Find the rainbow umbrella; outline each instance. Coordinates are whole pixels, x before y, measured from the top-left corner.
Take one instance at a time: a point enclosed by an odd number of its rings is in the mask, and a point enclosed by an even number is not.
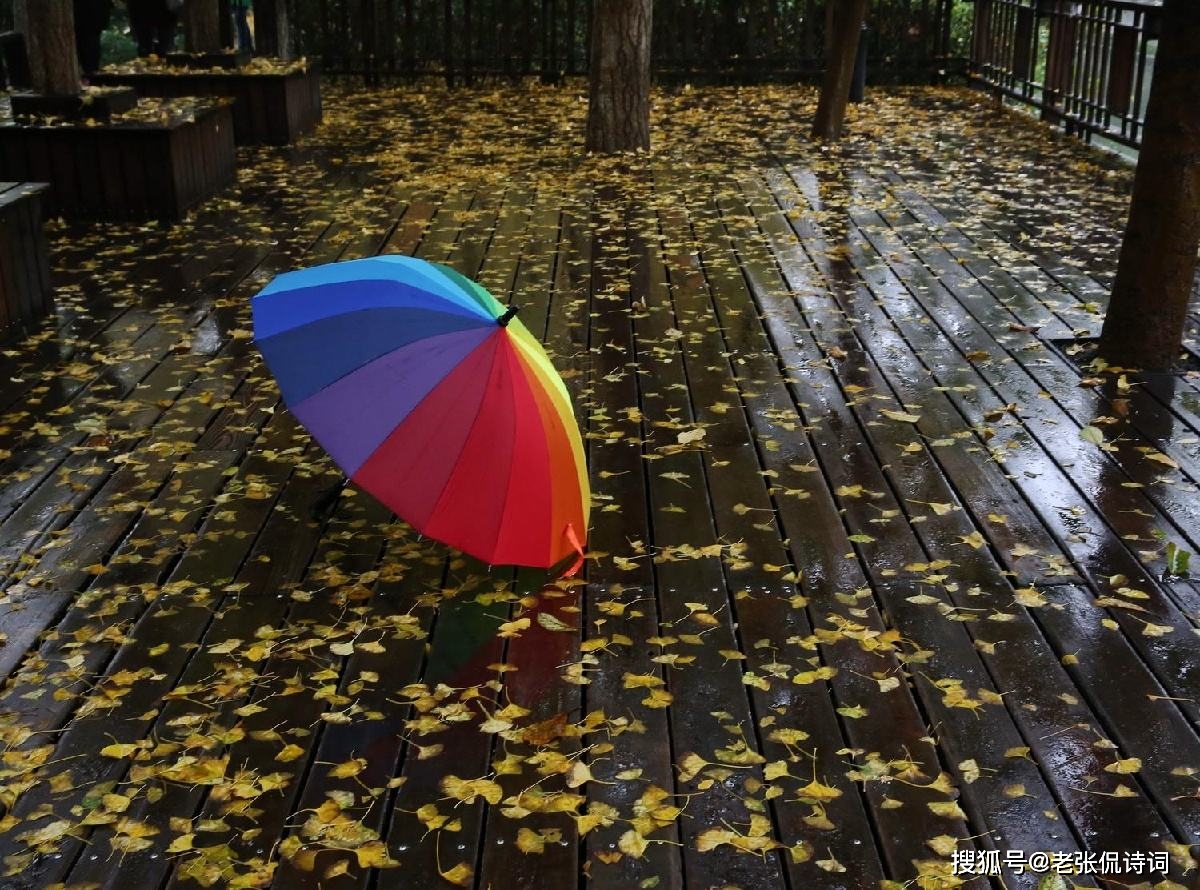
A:
[[[588,524],[590,497],[581,441],[566,388],[539,343],[518,319],[485,289],[448,268],[406,256],[387,255],[314,267],[278,276],[252,300],[254,337],[291,410],[357,486],[373,495],[419,531],[491,564],[549,567],[581,551]]]

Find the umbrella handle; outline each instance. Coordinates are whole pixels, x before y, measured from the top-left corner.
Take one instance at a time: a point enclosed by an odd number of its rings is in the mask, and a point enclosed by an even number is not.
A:
[[[507,327],[509,323],[516,315],[519,311],[521,307],[514,305],[510,305],[502,315],[497,318],[497,323],[502,327]]]

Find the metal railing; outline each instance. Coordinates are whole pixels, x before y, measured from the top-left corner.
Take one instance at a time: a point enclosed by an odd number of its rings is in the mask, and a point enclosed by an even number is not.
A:
[[[547,81],[588,71],[592,0],[291,0],[292,22],[300,52],[321,60],[325,72],[361,75],[369,79],[439,75],[452,82],[470,82],[481,78],[537,75]],[[715,80],[738,81],[789,80],[818,76],[823,67],[828,14],[837,0],[654,0],[653,55],[656,76],[665,80]],[[952,9],[962,0],[873,0],[869,16],[872,82],[928,82],[944,69],[952,52]]]
[[[1042,119],[1058,124],[1089,141],[1096,136],[1135,148],[1140,144],[1161,19],[1161,0],[976,0],[970,72],[973,82],[1040,111]]]

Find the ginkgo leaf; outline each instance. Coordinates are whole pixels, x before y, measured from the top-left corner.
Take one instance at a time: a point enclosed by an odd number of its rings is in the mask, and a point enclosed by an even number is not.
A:
[[[1142,760],[1137,757],[1129,757],[1131,758],[1120,759],[1111,764],[1106,765],[1104,769],[1108,772],[1122,774],[1131,774],[1140,771],[1142,767]]]
[[[678,765],[680,780],[686,782],[691,780],[701,771],[710,764],[695,753],[688,753],[683,756]]]
[[[334,766],[329,773],[330,777],[335,778],[348,778],[356,776],[366,768],[368,762],[363,758],[355,758]]]
[[[648,846],[648,842],[644,837],[634,830],[631,829],[624,832],[620,837],[618,841],[618,849],[622,852],[634,858],[641,858]]]
[[[594,781],[594,777],[588,765],[580,761],[575,761],[572,765],[567,775],[566,783],[568,788],[578,788],[590,781]]]
[[[642,688],[650,688],[664,685],[664,681],[658,676],[647,674],[635,674],[627,672],[623,675],[623,688],[627,689]]]
[[[175,838],[167,847],[164,852],[169,854],[185,852],[193,849],[193,845],[195,838],[195,833],[188,833]]]
[[[537,623],[542,627],[548,630],[559,632],[566,632],[573,633],[577,629],[564,622],[552,614],[547,612],[539,612],[537,615]]]
[[[935,814],[946,818],[966,820],[966,815],[955,801],[946,801],[944,802],[930,802],[926,804],[929,810]]]
[[[99,752],[102,756],[114,758],[123,758],[128,757],[142,750],[142,744],[127,744],[115,743],[102,747]]]
[[[1024,588],[1014,591],[1014,600],[1021,605],[1030,608],[1043,607],[1047,605],[1047,601],[1041,593],[1032,588]]]
[[[1178,469],[1179,465],[1170,457],[1160,452],[1148,452],[1145,457],[1149,460],[1157,462],[1174,469]]]
[[[939,855],[947,857],[951,856],[957,848],[958,839],[952,836],[946,835],[941,835],[925,841],[927,846]]]
[[[814,780],[796,790],[797,796],[803,800],[810,801],[827,802],[842,796],[842,791]]]
[[[516,840],[516,846],[522,853],[529,854],[540,854],[544,852],[545,848],[545,839],[541,834],[526,827],[520,827]]]
[[[843,873],[847,871],[846,867],[830,855],[830,858],[815,861],[816,865],[823,870],[832,873]]]
[[[503,796],[502,787],[494,781],[484,778],[465,780],[453,775],[447,775],[441,780],[440,787],[447,796],[466,803],[472,803],[477,797],[481,797],[492,805],[498,804]]]
[[[440,877],[451,884],[462,887],[469,887],[473,885],[474,872],[467,863],[463,862],[446,871],[439,871]]]
[[[880,414],[889,419],[900,422],[911,423],[916,423],[922,420],[920,416],[909,413],[887,409],[881,409]]]
[[[287,745],[276,755],[274,759],[280,762],[289,762],[305,755],[305,750],[299,746],[293,743]]]

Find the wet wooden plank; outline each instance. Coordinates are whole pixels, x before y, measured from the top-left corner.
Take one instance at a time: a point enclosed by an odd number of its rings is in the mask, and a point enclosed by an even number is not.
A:
[[[818,457],[818,439],[809,435],[821,421],[826,382],[807,379],[813,363],[792,345],[807,325],[797,324],[788,286],[766,250],[752,216],[740,205],[728,206],[723,200],[724,224],[741,259],[741,270],[786,377],[787,393],[775,396],[769,413],[759,410],[750,414],[760,439],[778,439],[792,416],[804,425],[806,435],[789,439],[787,449],[763,448],[761,453],[777,489],[796,493],[777,498],[775,505],[793,553],[805,554],[801,565],[809,620],[816,634],[806,649],[821,641],[846,643],[817,660],[810,657],[809,668],[836,668],[828,682],[839,706],[853,708],[869,700],[873,706],[841,723],[855,750],[874,753],[885,762],[913,762],[915,781],[899,783],[866,782],[866,791],[878,832],[878,842],[891,876],[902,881],[912,876],[913,862],[928,858],[922,839],[943,834],[957,835],[965,848],[967,831],[935,816],[926,806],[932,796],[918,786],[929,782],[942,767],[913,690],[903,682],[897,694],[878,699],[876,673],[902,675],[903,650],[891,643],[861,646],[840,639],[843,628],[870,640],[887,631],[874,603],[859,596],[870,589],[831,488],[822,475]]]
[[[223,399],[246,374],[244,367],[247,348],[243,342],[225,339],[217,357],[202,364],[202,356],[174,349],[126,394],[126,399],[112,408],[112,415],[100,434],[119,442],[122,438],[143,439],[152,466],[168,469],[170,463],[154,455],[187,452],[214,412],[208,404]],[[99,523],[82,515],[57,535],[47,565],[38,564],[38,585],[54,584],[55,596],[37,596],[34,609],[22,609],[17,617],[20,632],[14,632],[14,644],[36,635],[67,601],[84,568],[105,553],[136,514],[114,508],[111,498],[102,499],[90,509],[100,512]],[[132,344],[141,349],[135,367],[140,369],[161,356],[175,334],[164,328],[152,347],[148,343],[158,327]],[[63,465],[70,471],[78,468],[98,484],[105,476],[94,472],[84,453]],[[73,562],[74,581],[57,574],[54,565]],[[90,495],[90,486],[70,484],[76,502]],[[55,504],[53,517],[60,522],[70,515],[61,504]],[[137,381],[140,371],[121,367],[124,378]],[[22,507],[29,512],[42,502],[36,496]],[[243,277],[251,267],[243,258],[237,266]],[[131,493],[118,489],[116,507]],[[5,651],[16,656],[22,651],[16,644]],[[206,286],[212,287],[226,279],[216,276]],[[195,384],[181,390],[181,382],[193,378]],[[73,537],[75,549],[60,546]],[[141,487],[154,484],[152,479],[138,481]],[[45,490],[57,495],[64,486]],[[28,540],[28,531],[20,540]]]
[[[1110,731],[1118,746],[1112,756],[1120,757],[1137,750],[1144,765],[1133,780],[1145,785],[1180,843],[1197,836],[1200,823],[1200,801],[1189,791],[1184,763],[1195,762],[1200,753],[1200,741],[1177,705],[1164,691],[1122,634],[1102,625],[1102,614],[1091,604],[1092,592],[1073,584],[1050,589],[1053,608],[1038,611],[1038,620],[1048,629],[1083,694]],[[1122,678],[1120,683],[1105,682],[1114,675]],[[1165,832],[1156,839],[1160,844],[1167,839]]]
[[[296,660],[298,653],[283,646],[280,654],[267,664],[263,680],[245,698],[228,701],[211,721],[233,721],[240,711],[248,712],[239,724],[248,739],[237,748],[243,770],[255,770],[264,775],[274,775],[280,761],[294,764],[284,786],[256,816],[274,836],[282,836],[285,817],[293,810],[307,779],[317,767],[310,761],[320,737],[319,730],[285,739],[272,731],[281,716],[269,705],[273,696],[289,697],[297,691],[291,683],[298,675],[272,669]],[[370,549],[367,531],[375,535],[388,512],[364,496],[347,505],[352,514],[366,511],[371,518],[342,520],[346,528],[326,533],[314,554],[315,535],[310,537],[280,534],[274,550],[263,551],[266,562],[293,567],[289,578],[297,577],[311,560],[306,581],[319,585],[324,573],[364,573],[375,566],[379,553]],[[342,599],[308,593],[293,603],[282,597],[259,597],[219,629],[221,633],[243,637],[258,633],[255,628],[278,626],[285,631],[322,633],[321,628],[337,626],[337,616],[347,605]],[[132,854],[126,872],[136,868],[142,882],[156,884],[168,876],[172,882],[187,881],[188,866],[186,862],[172,874],[173,861],[161,853],[170,838],[162,822],[163,814],[202,826],[209,820],[219,820],[228,809],[227,802],[206,799],[204,788],[175,788],[167,791],[174,799],[158,803],[154,811],[165,834],[150,850]],[[348,660],[332,649],[325,653],[326,671],[335,675],[325,682],[330,697],[293,698],[288,718],[304,712],[315,727],[338,717],[338,705],[322,703],[339,695],[340,681],[329,685],[328,680],[337,678]],[[312,517],[332,486],[339,485],[339,475],[324,461],[324,477],[318,486],[302,479],[300,502],[282,511],[308,521],[303,530],[313,532]],[[336,237],[336,226],[323,249],[327,260],[357,248],[371,250],[371,242]],[[250,863],[262,860],[251,838],[237,832],[224,838],[240,858]],[[340,559],[346,541],[363,542],[363,549],[353,548],[348,558]],[[297,754],[276,762],[282,748]],[[384,235],[363,235],[374,240],[375,249]],[[222,641],[214,631],[215,645],[221,647]],[[317,260],[324,238],[312,258]],[[346,686],[357,681],[352,677],[346,677]],[[211,667],[201,662],[200,669]]]
[[[42,636],[42,646],[32,650],[6,683],[0,701],[0,712],[7,723],[18,723],[40,733],[55,730],[66,720],[88,688],[87,677],[102,674],[104,665],[125,638],[128,627],[149,604],[161,578],[178,555],[178,543],[193,534],[212,497],[223,483],[224,470],[238,458],[237,452],[193,452],[186,461],[177,464],[167,482],[137,518],[128,535],[107,559],[106,571],[76,597],[69,612]],[[61,661],[63,669],[46,674],[47,666]]]
[[[1197,668],[1197,654],[1177,630],[1186,621],[1131,551],[1135,545],[1156,546],[1155,526],[1146,523],[1155,516],[1155,507],[1136,489],[1121,485],[1130,479],[1107,459],[1084,451],[1076,431],[1069,435],[1054,406],[1036,395],[1040,391],[1018,364],[986,362],[964,364],[958,351],[978,348],[981,352],[996,348],[994,337],[962,312],[951,352],[946,352],[945,341],[926,326],[911,323],[904,315],[896,320],[967,419],[974,424],[987,425],[987,415],[998,411],[1003,419],[1008,403],[1023,406],[1025,414],[1049,416],[1051,423],[1007,423],[1007,438],[1002,453],[1011,475],[1085,575],[1102,591],[1110,589],[1110,577],[1123,576],[1130,587],[1145,591],[1151,597],[1135,617],[1126,608],[1113,608],[1113,617],[1125,625],[1132,640],[1166,686],[1186,699]],[[924,273],[916,260],[907,260],[896,242],[886,240],[879,247],[898,277],[909,281],[909,293],[932,315],[960,312],[946,299],[947,291],[940,280]],[[1176,629],[1151,638],[1144,633],[1147,621]],[[1092,474],[1097,480],[1089,496],[1076,487],[1081,477]],[[965,394],[953,388],[964,381],[973,383]],[[869,238],[877,237],[873,231],[862,233]],[[1189,717],[1196,714],[1188,705]]]
[[[690,819],[682,825],[684,872],[702,885],[784,886],[783,870],[778,853],[752,857],[727,844],[700,853],[698,840],[705,831],[732,827],[743,832],[750,831],[753,782],[762,783],[753,716],[740,664],[719,653],[739,648],[719,553],[723,550],[715,527],[704,462],[697,450],[675,448],[678,433],[696,428],[682,344],[668,332],[678,330],[679,314],[664,257],[658,243],[658,220],[635,209],[627,222],[632,258],[630,298],[647,306],[633,318],[639,352],[651,373],[640,385],[639,409],[649,423],[645,453],[656,458],[647,465],[652,544],[655,552],[655,580],[662,636],[673,640],[663,653],[690,660],[666,672],[666,689],[677,701],[719,701],[719,707],[670,708],[672,752],[678,766],[692,754],[713,765],[735,764],[730,776],[687,802]],[[701,355],[706,362],[717,356]]]
[[[1028,725],[1026,736],[1040,740],[1051,739],[1050,747],[1060,744],[1065,734],[1054,727],[1086,728],[1084,742],[1090,745],[1093,719],[1085,710],[1072,715],[1054,714],[1079,696],[1091,699],[1099,689],[1095,683],[1081,683],[1075,689],[1061,677],[1062,669],[1056,662],[1056,655],[1089,651],[1075,648],[1055,630],[1049,618],[1037,619],[1040,615],[1059,616],[1064,606],[1052,600],[1047,611],[1021,610],[984,551],[959,546],[954,575],[964,583],[976,582],[976,587],[964,594],[957,590],[951,597],[964,610],[954,617],[982,630],[974,633],[996,678],[1008,689],[1021,691],[1020,699],[1038,706],[1018,713],[1018,721]],[[1098,711],[1114,736],[1127,747],[1145,750],[1150,744],[1143,730],[1157,723],[1146,710],[1147,701],[1141,698]],[[936,547],[936,528],[944,525],[949,533],[941,538],[961,542],[976,530],[970,522],[956,521],[965,514],[958,509],[930,515],[913,526],[930,547]],[[906,464],[902,479],[910,483],[923,477],[922,469],[904,458],[901,436],[889,449],[886,432],[896,428],[884,426],[873,434],[882,461],[895,465]],[[853,307],[864,335],[876,346],[887,342],[887,319],[869,320],[873,313],[882,316],[872,299]],[[1180,750],[1190,750],[1196,741],[1193,729],[1170,721],[1179,714],[1170,707],[1162,730]],[[899,350],[889,350],[881,370],[894,383],[917,376],[917,369],[907,367]],[[1180,794],[1177,783],[1164,781],[1164,771],[1152,793],[1156,806],[1168,813],[1176,807],[1170,802]],[[957,498],[955,491],[948,489],[922,493],[916,500],[927,503]],[[1109,666],[1106,670],[1139,676],[1147,671],[1135,656],[1120,668]],[[1039,762],[1084,762],[1062,751],[1047,751],[1039,756]],[[1015,607],[1017,620],[1004,620],[1000,635],[983,630],[990,619],[1003,614],[1012,619]],[[1079,794],[1076,781],[1058,792],[1067,800]],[[1119,653],[1126,653],[1127,642],[1117,633]],[[1052,628],[1046,632],[1031,625],[1034,619]],[[992,611],[990,616],[979,616],[979,624],[971,613]],[[1076,800],[1074,809],[1086,809]],[[974,492],[968,485],[960,490]],[[1129,831],[1123,822],[1120,830]]]
[[[876,581],[876,592],[880,594],[889,615],[899,628],[905,628],[905,636],[923,643],[922,648],[941,653],[931,664],[950,656],[948,664],[953,665],[950,676],[960,678],[973,675],[981,679],[985,676],[979,669],[971,666],[973,659],[967,649],[938,629],[937,623],[941,621],[945,630],[953,623],[934,616],[922,616],[918,607],[910,598],[923,599],[917,592],[921,588],[908,582],[883,581]],[[1003,751],[1019,743],[1020,735],[1010,733],[1008,742],[997,745],[994,736],[1000,722],[995,715],[989,716],[989,732],[980,738],[969,723],[955,718],[954,709],[944,710],[946,725],[940,743],[946,747],[950,763],[960,763],[971,751],[989,761],[1003,762]],[[1043,804],[1032,807],[1026,815],[1014,818],[1013,814],[995,806],[996,795],[968,785],[964,787],[964,806],[973,811],[991,812],[994,819],[999,819],[1000,831],[1016,832],[1018,837],[1041,819],[1041,811],[1054,809],[1054,799],[1043,789]],[[804,282],[792,265],[786,265],[784,271],[798,277],[789,280],[793,290],[801,288],[806,295],[805,304],[810,327],[830,333],[836,331],[842,316],[854,317],[857,325],[871,326],[865,319],[865,306],[849,305],[844,308],[835,306],[828,315],[820,308],[822,301],[819,296],[811,295]],[[867,370],[863,363],[871,360],[853,336],[839,339],[846,360],[832,363],[843,378],[842,388],[856,392],[873,392],[882,388],[878,379],[859,373]],[[874,440],[873,450],[880,450],[879,460],[886,468],[901,460],[909,439],[904,435],[898,435],[888,444],[888,430],[897,431],[875,419],[873,410],[868,409],[859,421],[861,434]],[[986,586],[993,589],[1005,583],[994,563],[985,562],[973,569],[963,565],[964,577],[986,577]],[[918,567],[926,562],[922,551],[910,551],[911,556],[888,559],[881,550],[873,558],[874,564],[893,565],[898,570],[905,564],[916,564],[918,576],[923,570]],[[887,485],[870,485],[870,497],[874,498],[876,511],[890,511],[901,516],[904,508],[898,503],[888,504]],[[831,282],[830,293],[850,295],[855,289],[853,277],[840,276],[834,268],[826,271],[826,279]],[[895,539],[898,530],[885,525],[876,530],[868,530],[869,537],[886,536],[885,541]],[[824,245],[818,242],[806,246],[810,255],[823,258],[829,254]],[[926,550],[936,555],[941,549],[936,534],[930,539],[922,537]],[[920,476],[920,465],[913,464],[911,458],[902,476]],[[880,330],[871,331],[869,343],[880,344]],[[855,475],[860,481],[871,477],[871,471],[858,470]],[[1044,789],[1044,780],[1035,772],[1029,777]],[[898,357],[894,351],[889,353],[887,364],[890,369]],[[1038,734],[1027,726],[1023,734],[1027,738]],[[990,694],[994,704],[999,701],[994,685]],[[912,523],[912,529],[926,529],[925,523]],[[927,699],[927,707],[938,709],[938,704]],[[759,215],[760,222],[767,226],[770,218]],[[928,679],[935,675],[927,669],[921,672]],[[901,576],[912,569],[891,572]],[[1019,847],[1020,841],[1010,841],[1012,847]],[[869,546],[876,549],[878,542],[874,541]],[[965,527],[972,532],[975,528],[969,524]],[[993,831],[998,827],[994,824],[988,824]],[[905,376],[901,367],[897,376]],[[850,508],[850,514],[861,512]],[[937,590],[934,582],[930,590]],[[1053,664],[1053,653],[1048,653]],[[925,594],[926,599],[937,601]],[[776,246],[776,254],[782,253]],[[831,258],[829,262],[839,262]],[[756,207],[758,213],[764,212]]]
[[[747,417],[779,418],[776,407],[787,403],[786,392],[763,350],[766,338],[753,339],[758,322],[736,265],[716,247],[728,241],[714,208],[699,211],[692,206],[686,219],[680,212],[659,212],[679,325],[688,345],[684,355],[697,422],[703,425],[710,441],[705,462],[714,515],[721,540],[739,543],[724,561],[731,606],[748,674],[742,677],[753,698],[758,750],[778,768],[782,764],[791,778],[773,782],[785,799],[814,775],[840,791],[836,799],[815,801],[811,807],[770,804],[785,850],[780,853],[794,885],[819,880],[831,886],[874,886],[884,877],[866,800],[832,779],[841,767],[839,752],[850,747],[825,683],[796,684],[790,679],[810,665],[796,662],[788,641],[811,637],[813,632],[802,604],[806,603],[789,548],[775,516],[775,500],[790,497],[767,483],[774,470],[762,463],[758,450],[775,447],[788,430],[765,419],[760,428]],[[819,869],[815,862],[821,852],[847,869],[842,879]],[[707,246],[701,257],[686,246],[698,242]]]
[[[1076,690],[1062,674],[1056,655],[1027,620],[1016,625],[1004,623],[1004,637],[1011,639],[1021,629],[1019,652],[1012,657],[988,641],[992,634],[985,633],[982,640],[990,669],[1003,686],[1022,689],[1022,700],[1040,703],[1030,714],[1015,712],[1034,748],[1063,745],[1063,751],[1039,751],[1039,763],[1084,762],[1069,751],[1072,744],[1084,747],[1094,740],[1086,731],[1081,741],[1064,739],[1062,733],[1052,734],[1055,728],[1080,725],[1080,714],[1073,718],[1061,714],[1063,701],[1078,703]],[[974,609],[992,610],[992,615],[1007,613],[1013,605],[1011,595],[996,594],[1006,586],[984,554],[973,548],[961,548],[965,554],[955,558],[955,577],[982,582],[966,595],[952,595],[952,600],[968,611],[954,617],[959,621],[969,620]],[[897,380],[914,377],[914,371],[904,368],[903,348],[886,349],[889,320],[878,310],[877,295],[867,295],[867,299],[846,304],[845,312],[855,317],[860,336],[887,357],[878,366]],[[1068,815],[1087,813],[1091,806],[1069,777],[1051,776],[1059,794],[1066,797]],[[904,436],[895,440],[891,449],[887,447],[887,424],[882,424],[872,433],[882,461],[890,463],[901,461]],[[957,515],[955,510],[913,525],[924,538],[929,527]],[[1108,842],[1117,842],[1130,833],[1124,820],[1108,827]],[[851,368],[870,358],[852,348],[845,364]],[[920,476],[920,467],[909,462],[903,475],[909,480]],[[1155,827],[1152,811],[1143,811],[1151,825],[1144,831],[1162,833],[1161,826]],[[809,251],[815,256],[829,256],[829,252],[818,242]],[[1091,840],[1102,828],[1093,822],[1084,821]],[[961,541],[974,530],[968,522],[961,527]],[[1084,728],[1092,718],[1083,710]],[[1042,723],[1049,714],[1055,716]],[[854,258],[853,249],[847,255]]]
[[[70,765],[76,796],[55,797],[48,783],[42,782],[19,800],[12,814],[21,819],[42,808],[67,813],[85,791],[104,781],[119,781],[131,765],[128,760],[139,748],[122,757],[95,756],[96,751],[111,743],[138,745],[149,726],[138,717],[157,718],[164,696],[174,690],[191,659],[194,644],[209,623],[222,586],[232,583],[267,518],[272,515],[273,498],[243,501],[238,511],[217,511],[208,518],[198,540],[174,568],[167,582],[168,593],[160,595],[129,632],[131,639],[154,638],[157,647],[166,647],[155,657],[138,644],[123,646],[106,667],[106,679],[97,685],[91,699],[54,744],[55,759]],[[40,856],[28,850],[11,832],[0,838],[0,851],[10,865],[8,878],[16,886],[34,887],[61,879],[85,846],[78,839],[68,838],[54,856]],[[293,423],[279,422],[272,427],[270,439],[284,448],[297,433]],[[242,467],[243,475],[269,473],[268,461],[261,458],[248,460]]]
[[[638,384],[631,367],[638,357],[626,301],[606,298],[621,290],[629,276],[620,232],[600,222],[612,195],[593,196],[586,206],[565,218],[558,289],[578,320],[569,330],[574,351],[589,354],[588,396],[581,404],[588,413],[588,450],[593,489],[593,510],[589,550],[605,554],[626,554],[634,541],[650,542],[651,528],[642,448],[643,424],[636,416],[613,408],[639,405]],[[625,688],[624,673],[664,679],[664,666],[654,660],[662,651],[648,641],[660,635],[653,567],[647,554],[620,564],[609,555],[588,562],[585,598],[587,643],[604,645],[577,662],[584,679],[586,709],[602,711],[614,723],[608,739],[613,749],[588,761],[598,781],[588,787],[589,804],[612,808],[617,814],[629,814],[650,788],[676,792],[668,715],[663,709],[643,709],[638,703],[645,694]],[[674,821],[649,834],[650,842],[641,857],[628,855],[618,847],[629,826],[619,821],[596,827],[585,836],[583,871],[598,889],[619,890],[657,879],[666,890],[681,888],[684,880],[679,827]]]
[[[1081,427],[1097,418],[1112,418],[1103,425],[1107,438],[1123,442],[1113,459],[1164,513],[1163,524],[1173,521],[1179,528],[1179,535],[1195,547],[1188,534],[1196,519],[1195,499],[1185,488],[1200,478],[1200,442],[1188,428],[1179,429],[1171,412],[1143,389],[1138,380],[1118,392],[1114,380],[1108,386],[1080,386],[1080,372],[1052,351],[1029,355],[1021,363],[1061,409]],[[1036,317],[1024,313],[994,285],[979,278],[979,270],[966,260],[974,254],[954,230],[943,225],[939,229],[940,244],[925,236],[909,240],[915,254],[937,274],[939,281],[957,296],[962,288],[972,288],[971,278],[962,273],[967,269],[995,298],[960,301],[971,316],[992,330],[1004,330],[1005,326],[1039,327]],[[901,191],[916,220],[926,225],[945,222],[943,217],[925,201]],[[1160,484],[1164,464],[1147,460],[1146,454],[1164,454],[1175,461],[1184,474],[1184,486]],[[912,230],[899,217],[892,225],[902,231]],[[1055,336],[1052,332],[1038,330],[1039,337]],[[1123,415],[1113,403],[1121,399]]]
[[[157,855],[153,854],[143,855],[134,853],[128,862],[129,871],[136,871],[140,863],[144,871],[147,867],[151,870],[159,873],[169,865],[169,861],[163,858],[160,849]],[[156,818],[160,826],[156,829],[160,831],[166,824],[169,817],[190,818],[191,810],[181,813],[172,810],[168,803],[150,810],[149,822],[154,822]],[[253,461],[241,468],[249,479],[269,478],[269,474],[264,474],[255,470],[265,469],[275,458],[267,457],[260,462],[261,468],[256,468]],[[108,874],[111,870],[104,860],[99,857],[95,859],[87,859],[81,866],[81,871],[86,873],[90,869],[94,870],[99,869],[101,874]],[[196,423],[191,427],[194,435],[204,431],[204,423]],[[203,631],[204,625],[190,625],[186,622],[182,622],[184,627],[191,627],[194,632],[198,633]],[[110,838],[104,836],[104,828],[99,831],[101,844]],[[259,556],[261,561],[270,562],[270,554],[264,554]],[[235,537],[242,539],[250,537],[250,535],[235,533]],[[176,790],[176,796],[186,801],[186,795]],[[69,865],[72,857],[68,856],[63,858],[64,864]],[[185,402],[185,410],[198,403]],[[233,487],[232,491],[240,495],[241,487]],[[117,656],[116,662],[120,663],[125,650]],[[286,434],[289,438],[294,434],[289,426]],[[249,517],[254,517],[254,511],[246,511]],[[201,666],[207,669],[212,666],[204,664],[201,660]],[[265,440],[265,444],[269,445],[271,441],[271,436]],[[190,669],[195,670],[195,665],[189,661]],[[203,789],[193,790],[193,794],[200,793]],[[235,486],[240,486],[240,482],[234,482]],[[191,551],[188,555],[193,555],[195,551]],[[266,454],[271,454],[269,447]],[[164,839],[162,846],[167,843]],[[304,556],[305,562],[308,556]],[[167,720],[173,719],[168,716]],[[143,809],[146,804],[142,804]],[[237,379],[236,375],[233,379]],[[228,385],[228,381],[224,382]]]

